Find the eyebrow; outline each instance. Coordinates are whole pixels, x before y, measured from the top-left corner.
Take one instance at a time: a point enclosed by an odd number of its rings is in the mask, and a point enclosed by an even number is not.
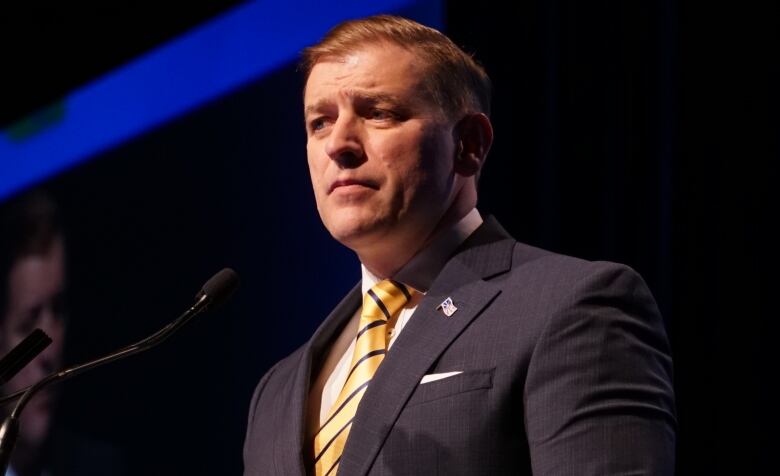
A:
[[[403,102],[397,96],[385,93],[375,93],[356,90],[347,91],[347,95],[354,100],[361,101],[369,101],[375,103],[379,103],[383,102],[390,103],[394,105],[399,105]],[[316,111],[323,109],[332,103],[332,101],[323,98],[311,105],[305,107],[304,112],[304,117],[308,117],[308,115]]]

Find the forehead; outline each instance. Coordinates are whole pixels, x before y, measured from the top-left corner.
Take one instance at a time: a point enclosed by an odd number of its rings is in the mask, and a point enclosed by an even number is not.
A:
[[[313,66],[307,81],[304,94],[304,102],[307,108],[317,102],[336,100],[339,96],[347,98],[364,94],[393,97],[408,101],[422,100],[425,96],[423,87],[425,70],[419,58],[411,51],[389,43],[380,43],[362,47],[338,56],[324,57]]]
[[[24,309],[29,309],[39,305],[60,292],[64,283],[64,254],[61,240],[57,239],[45,253],[25,256],[17,260],[9,271],[8,278],[8,293],[7,306],[9,311]]]

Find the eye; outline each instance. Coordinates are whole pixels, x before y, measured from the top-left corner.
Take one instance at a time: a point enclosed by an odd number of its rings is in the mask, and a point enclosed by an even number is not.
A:
[[[316,132],[324,128],[326,124],[326,118],[324,117],[317,117],[309,122],[309,128],[312,132]]]
[[[371,119],[380,121],[395,120],[398,118],[397,114],[389,110],[381,109],[373,108],[375,109],[371,109],[369,114]]]

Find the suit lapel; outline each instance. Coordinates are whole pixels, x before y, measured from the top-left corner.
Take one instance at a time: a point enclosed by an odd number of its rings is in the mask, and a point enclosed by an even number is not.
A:
[[[339,466],[339,475],[364,475],[368,472],[387,436],[410,396],[422,378],[444,351],[469,323],[479,315],[501,291],[500,286],[484,279],[507,271],[511,266],[512,249],[515,242],[505,234],[497,223],[486,220],[485,224],[472,235],[448,263],[437,278],[379,368],[367,390],[357,411]],[[449,296],[458,310],[447,318],[437,307]]]
[[[296,370],[288,408],[288,417],[284,420],[290,422],[289,428],[280,439],[280,444],[276,449],[278,458],[286,460],[284,467],[290,469],[284,473],[306,475],[304,460],[306,449],[305,433],[307,400],[310,386],[312,367],[316,365],[331,341],[348,321],[361,303],[361,287],[359,282],[333,310],[316,331],[304,348]],[[289,448],[299,448],[299,452],[291,452]],[[288,461],[292,455],[294,461]]]

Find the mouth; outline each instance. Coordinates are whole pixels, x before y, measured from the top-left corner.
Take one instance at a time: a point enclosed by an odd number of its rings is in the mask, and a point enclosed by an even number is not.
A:
[[[352,179],[341,179],[333,182],[330,186],[328,190],[328,194],[333,193],[336,189],[343,188],[365,188],[378,189],[378,186],[372,182],[364,180]]]

